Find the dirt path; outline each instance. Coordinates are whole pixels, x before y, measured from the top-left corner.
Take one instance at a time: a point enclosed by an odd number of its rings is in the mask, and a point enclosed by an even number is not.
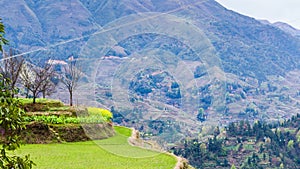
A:
[[[171,156],[172,156],[177,159],[177,162],[174,168],[175,169],[194,169],[188,165],[188,161],[185,159],[181,157],[179,157],[171,153],[164,151],[160,148],[157,147],[159,146],[154,146],[154,144],[150,142],[145,141],[139,138],[139,132],[133,128],[132,127],[132,132],[131,137],[128,138],[128,140],[129,144],[133,146],[137,146],[141,148],[148,149],[162,153],[165,153]]]

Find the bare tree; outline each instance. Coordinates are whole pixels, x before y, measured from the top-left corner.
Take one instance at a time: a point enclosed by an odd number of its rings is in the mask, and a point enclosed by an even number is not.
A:
[[[8,54],[4,52],[3,53],[3,61],[0,65],[0,72],[3,76],[5,78],[10,79],[11,83],[10,82],[10,87],[12,91],[12,97],[14,97],[14,92],[16,84],[19,78],[22,67],[23,63],[24,65],[24,60],[23,56],[19,56],[15,57],[15,55],[19,54],[14,49],[11,48]]]
[[[47,79],[47,80],[43,82],[41,86],[40,91],[42,93],[42,97],[45,98],[47,97],[45,96],[49,96],[55,92],[56,85],[50,80],[52,79]]]
[[[79,79],[80,79],[82,75],[81,68],[77,61],[78,60],[73,59],[73,57],[70,58],[68,64],[63,67],[63,74],[62,74],[60,79],[61,81],[67,89],[69,93],[70,105],[71,106],[73,106],[73,93],[76,88],[77,88]]]
[[[21,78],[23,82],[24,87],[29,91],[31,91],[33,96],[33,103],[36,103],[36,98],[37,98],[39,93],[44,91],[45,93],[47,87],[52,86],[48,84],[46,84],[51,82],[50,80],[51,78],[54,74],[54,70],[52,64],[44,64],[44,66],[43,67],[39,67],[32,64],[26,63],[23,68],[21,74]]]
[[[30,97],[29,96],[29,89],[31,85],[32,81],[34,81],[34,74],[31,68],[30,64],[29,64],[25,62],[26,63],[22,66],[22,70],[20,75],[22,83],[25,88],[26,92],[26,98]]]

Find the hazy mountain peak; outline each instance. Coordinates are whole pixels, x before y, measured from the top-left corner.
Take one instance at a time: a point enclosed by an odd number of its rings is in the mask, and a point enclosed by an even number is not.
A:
[[[14,0],[14,4],[8,0],[1,0],[0,6],[5,6],[6,10],[0,10],[0,14],[6,27],[6,36],[10,41],[12,46],[24,52],[29,51],[33,48],[44,47],[41,51],[31,53],[30,57],[42,57],[52,55],[54,60],[65,60],[71,55],[80,55],[83,47],[90,44],[90,49],[95,51],[92,56],[78,56],[92,59],[85,64],[87,75],[85,83],[94,82],[83,87],[81,91],[82,97],[93,98],[92,104],[100,104],[107,108],[115,104],[123,106],[122,102],[114,103],[114,98],[119,97],[125,101],[130,108],[136,108],[134,112],[130,109],[122,110],[125,116],[141,120],[157,119],[168,121],[172,124],[179,120],[187,121],[191,126],[185,128],[197,130],[197,124],[197,111],[201,106],[210,116],[210,120],[221,122],[235,118],[271,118],[269,113],[288,107],[281,117],[296,110],[292,105],[298,105],[297,99],[289,99],[299,95],[298,81],[296,69],[300,69],[300,40],[293,35],[298,31],[289,26],[281,23],[273,25],[228,10],[215,1],[183,0],[89,0],[44,0]],[[134,27],[136,20],[131,18],[147,15],[133,15],[142,13],[151,14],[161,14],[161,16],[171,16],[155,22],[140,22]],[[222,92],[226,93],[225,106],[213,102],[221,97]],[[180,39],[181,32],[190,35],[189,39]],[[210,63],[204,61],[207,53],[213,58]],[[197,45],[204,48],[198,54],[193,47]],[[188,34],[193,31],[185,28],[192,28],[199,32],[195,35]],[[125,97],[118,91],[122,87],[126,90]],[[108,30],[113,23],[117,23],[112,31]],[[210,76],[212,72],[216,72],[217,78]],[[118,23],[123,24],[120,32]],[[153,31],[157,27],[161,28],[157,32]],[[282,82],[288,86],[283,89]],[[142,29],[148,26],[154,29]],[[187,109],[182,109],[183,102]],[[213,64],[220,62],[217,67]],[[183,90],[182,85],[188,86]],[[223,90],[219,89],[217,85],[221,86]],[[217,107],[218,111],[210,107]],[[258,106],[253,108],[252,103]],[[191,99],[184,98],[189,95]],[[178,126],[173,129],[180,130]],[[154,69],[146,69],[147,66]],[[167,72],[168,68],[173,71]]]
[[[290,34],[294,36],[300,36],[300,30],[295,28],[288,24],[283,22],[277,22],[273,23],[273,25]]]

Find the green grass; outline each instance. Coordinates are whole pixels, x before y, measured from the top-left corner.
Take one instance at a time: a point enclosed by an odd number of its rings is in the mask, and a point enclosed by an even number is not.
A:
[[[131,131],[129,129],[121,127],[114,127],[117,133],[116,136],[103,140],[95,141],[58,144],[35,144],[29,145],[29,144],[22,146],[20,150],[18,150],[17,154],[30,154],[32,159],[37,165],[35,168],[42,169],[62,169],[60,168],[69,169],[142,169],[173,169],[176,163],[176,159],[174,157],[164,154],[131,146],[128,144],[127,139]]]
[[[36,98],[36,103],[61,103],[61,101],[57,100],[50,99],[44,98]],[[28,104],[33,102],[33,99],[31,98],[18,98],[19,101],[24,104]]]
[[[61,107],[53,107],[49,108],[49,111],[72,111],[70,107],[71,106],[63,106]]]
[[[130,137],[132,132],[131,130],[125,127],[121,126],[114,126],[115,131],[120,134],[125,136]]]
[[[136,158],[140,158],[156,156],[160,154],[160,152],[157,152],[149,150],[143,149],[129,145],[127,139],[128,141],[128,138],[131,134],[131,130],[127,128],[123,127],[115,127],[116,133],[117,134],[109,139],[95,141],[95,143],[104,149],[114,154],[118,154],[119,156],[123,156]]]

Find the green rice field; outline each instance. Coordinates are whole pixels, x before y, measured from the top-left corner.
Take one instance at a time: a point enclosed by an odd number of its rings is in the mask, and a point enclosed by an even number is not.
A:
[[[129,145],[127,140],[131,133],[130,129],[122,127],[115,127],[117,134],[113,137],[104,140],[83,142],[55,144],[27,144],[22,146],[16,153],[20,155],[30,154],[32,159],[37,165],[33,168],[42,169],[173,169],[177,162],[175,158],[169,155],[140,148]]]

